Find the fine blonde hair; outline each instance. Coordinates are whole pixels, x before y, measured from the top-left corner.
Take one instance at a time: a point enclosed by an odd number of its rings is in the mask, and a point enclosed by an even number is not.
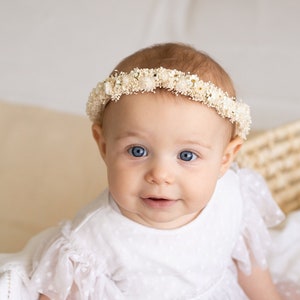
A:
[[[187,73],[196,74],[201,80],[214,83],[218,87],[228,94],[231,97],[236,97],[236,93],[231,79],[227,73],[218,63],[205,53],[197,50],[192,46],[180,43],[166,43],[164,44],[157,44],[153,46],[142,49],[123,59],[115,68],[118,72],[129,72],[135,68],[156,68],[163,67],[169,69],[175,69]]]

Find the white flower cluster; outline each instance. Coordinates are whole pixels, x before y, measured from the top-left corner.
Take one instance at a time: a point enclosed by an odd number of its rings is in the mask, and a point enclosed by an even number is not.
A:
[[[118,101],[122,95],[128,95],[146,92],[154,92],[158,88],[163,88],[177,95],[183,95],[188,97],[192,100],[200,102],[210,107],[214,108],[219,115],[224,118],[228,118],[231,122],[237,125],[237,133],[241,138],[245,139],[250,130],[251,119],[249,106],[247,104],[237,101],[212,83],[201,81],[197,75],[182,72],[175,69],[166,69],[162,67],[154,69],[142,69],[136,68],[128,73],[122,72],[113,74],[104,81],[97,84],[96,88],[93,89],[87,103],[87,114],[92,122],[96,121],[101,116],[106,105],[110,101]]]

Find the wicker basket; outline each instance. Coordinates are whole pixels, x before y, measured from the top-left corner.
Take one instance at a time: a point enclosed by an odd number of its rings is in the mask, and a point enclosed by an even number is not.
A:
[[[237,158],[237,161],[241,167],[248,167],[252,168],[261,174],[265,178],[274,198],[285,213],[287,213],[300,208],[300,120],[253,136],[246,141]]]

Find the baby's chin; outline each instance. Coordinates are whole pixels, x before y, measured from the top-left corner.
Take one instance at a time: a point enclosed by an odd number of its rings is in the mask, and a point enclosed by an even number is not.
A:
[[[166,200],[157,200],[157,203],[151,205],[155,206],[156,212],[147,214],[139,212],[131,212],[127,210],[120,208],[122,215],[134,222],[141,225],[152,228],[160,230],[170,230],[179,228],[184,226],[188,224],[194,220],[202,212],[199,211],[183,215],[172,215],[162,211],[173,205],[172,203],[165,203]],[[157,210],[161,210],[158,213]]]

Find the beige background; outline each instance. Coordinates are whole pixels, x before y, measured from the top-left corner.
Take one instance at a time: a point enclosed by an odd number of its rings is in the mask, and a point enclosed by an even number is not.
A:
[[[86,118],[34,107],[26,107],[18,105],[14,105],[0,101],[0,138],[1,142],[0,151],[0,253],[20,250],[31,236],[46,228],[57,224],[64,219],[71,218],[80,207],[92,200],[106,185],[106,177],[105,170],[92,137],[89,122]]]

